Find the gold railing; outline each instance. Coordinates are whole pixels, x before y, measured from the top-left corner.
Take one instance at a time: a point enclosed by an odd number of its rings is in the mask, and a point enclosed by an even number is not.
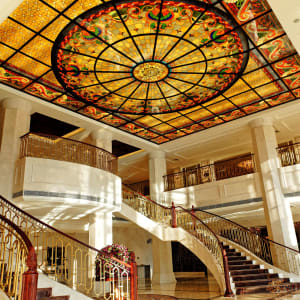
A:
[[[122,192],[123,196],[123,202],[145,216],[159,223],[162,223],[169,226],[172,226],[172,211],[168,208],[154,202],[150,199],[124,185],[123,186]]]
[[[242,246],[266,262],[285,271],[300,275],[300,252],[275,242],[269,239],[261,237],[260,235],[234,222],[214,214],[203,211],[191,211],[218,235],[226,238]]]
[[[191,186],[224,179],[250,174],[255,172],[255,166],[252,154],[247,154],[242,156],[231,159],[218,162],[209,165],[203,166],[196,166],[193,168],[187,168],[180,172],[169,174],[164,176],[164,183],[165,191],[168,191],[180,188]]]
[[[220,241],[215,233],[200,219],[189,211],[179,206],[175,207],[172,203],[172,207],[166,207],[159,204],[124,185],[123,186],[123,202],[145,216],[161,224],[172,226],[173,228],[180,227],[197,238],[210,252],[215,258],[221,270],[224,274],[226,287],[225,296],[231,296],[233,295],[230,284],[229,276],[229,272],[226,254]]]
[[[33,157],[51,159],[78,163],[105,170],[115,174],[117,173],[117,157],[110,153],[100,148],[78,141],[51,135],[29,133],[21,137],[20,158],[25,157]]]
[[[36,255],[33,247],[25,233],[12,222],[0,214],[0,289],[5,292],[9,299],[20,300],[31,300],[36,298],[37,284]]]
[[[77,240],[59,231],[29,215],[2,197],[0,197],[0,214],[4,216],[22,229],[28,237],[36,251],[38,268],[54,280],[63,283],[73,289],[95,299],[116,300],[123,300],[127,299],[136,300],[136,264],[134,260],[134,253],[131,254],[131,260],[127,263],[119,260],[111,256],[109,257],[100,251]]]
[[[294,144],[288,145],[286,146],[278,147],[277,150],[281,163],[282,167],[291,165],[298,164],[300,163],[300,143],[296,143]]]

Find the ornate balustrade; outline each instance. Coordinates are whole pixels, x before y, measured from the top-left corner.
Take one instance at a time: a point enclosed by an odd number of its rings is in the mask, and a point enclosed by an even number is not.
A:
[[[15,224],[0,214],[0,287],[10,299],[21,300],[29,300],[36,299],[38,274],[37,271],[37,259],[34,248],[24,232]]]
[[[300,163],[300,143],[296,143],[290,145],[279,147],[277,149],[278,155],[280,159],[282,167],[291,165],[298,164]]]
[[[110,153],[100,148],[78,141],[51,135],[29,133],[21,137],[21,141],[20,158],[25,157],[33,157],[51,159],[72,162],[86,165],[104,170],[116,174],[117,172],[117,157]]]
[[[129,262],[124,262],[112,256],[108,256],[104,253],[73,238],[31,216],[0,196],[0,214],[4,216],[22,229],[30,240],[36,252],[38,268],[54,280],[62,283],[92,298],[97,299],[113,300],[117,299],[122,300],[128,299],[137,300],[137,276],[136,265],[133,252]]]
[[[169,174],[164,176],[164,183],[165,191],[168,191],[180,188],[191,186],[224,179],[250,174],[255,172],[255,166],[252,154],[248,154],[236,158],[222,161],[212,164],[204,166],[196,166],[193,168],[187,168],[180,172]]]

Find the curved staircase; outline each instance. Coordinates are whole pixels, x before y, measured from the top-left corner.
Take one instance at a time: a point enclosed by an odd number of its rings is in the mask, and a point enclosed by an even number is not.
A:
[[[223,278],[222,283],[218,280],[216,272],[212,272],[224,293],[224,296],[259,293],[283,293],[300,290],[300,254],[299,252],[262,237],[256,233],[250,231],[242,226],[224,218],[205,211],[201,211],[187,210],[179,206],[166,207],[156,203],[150,199],[123,185],[123,205],[120,213],[126,218],[147,230],[156,235],[156,231],[151,226],[145,227],[145,220],[139,223],[140,218],[131,213],[126,213],[130,208],[135,210],[136,214],[142,215],[162,226],[158,231],[162,231],[162,228],[170,228],[165,236],[161,236],[157,235],[160,239],[167,240],[176,240],[180,242],[193,252],[210,268],[212,263],[207,260],[209,256],[203,255],[203,251],[197,253],[186,239],[177,239],[176,233],[172,235],[171,227],[174,229],[184,229],[185,236],[191,236],[196,237],[199,243],[191,245],[196,247],[205,246],[210,252],[211,256],[215,258],[215,262],[219,264],[219,268],[214,269],[222,273]]]

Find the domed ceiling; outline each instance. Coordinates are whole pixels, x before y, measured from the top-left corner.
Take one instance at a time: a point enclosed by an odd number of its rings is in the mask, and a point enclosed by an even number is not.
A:
[[[300,97],[300,59],[284,31],[265,0],[252,0],[158,1],[115,1],[83,0],[25,0],[0,26],[0,82],[47,101],[158,144],[163,143],[276,106]]]

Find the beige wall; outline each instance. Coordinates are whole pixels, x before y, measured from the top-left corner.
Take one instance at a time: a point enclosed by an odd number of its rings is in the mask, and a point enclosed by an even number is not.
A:
[[[152,270],[153,261],[152,260],[152,234],[151,234],[137,226],[128,222],[119,221],[114,223],[113,228],[113,243],[117,243],[127,245],[128,249],[134,251],[136,256],[136,260],[138,265],[150,265]]]

